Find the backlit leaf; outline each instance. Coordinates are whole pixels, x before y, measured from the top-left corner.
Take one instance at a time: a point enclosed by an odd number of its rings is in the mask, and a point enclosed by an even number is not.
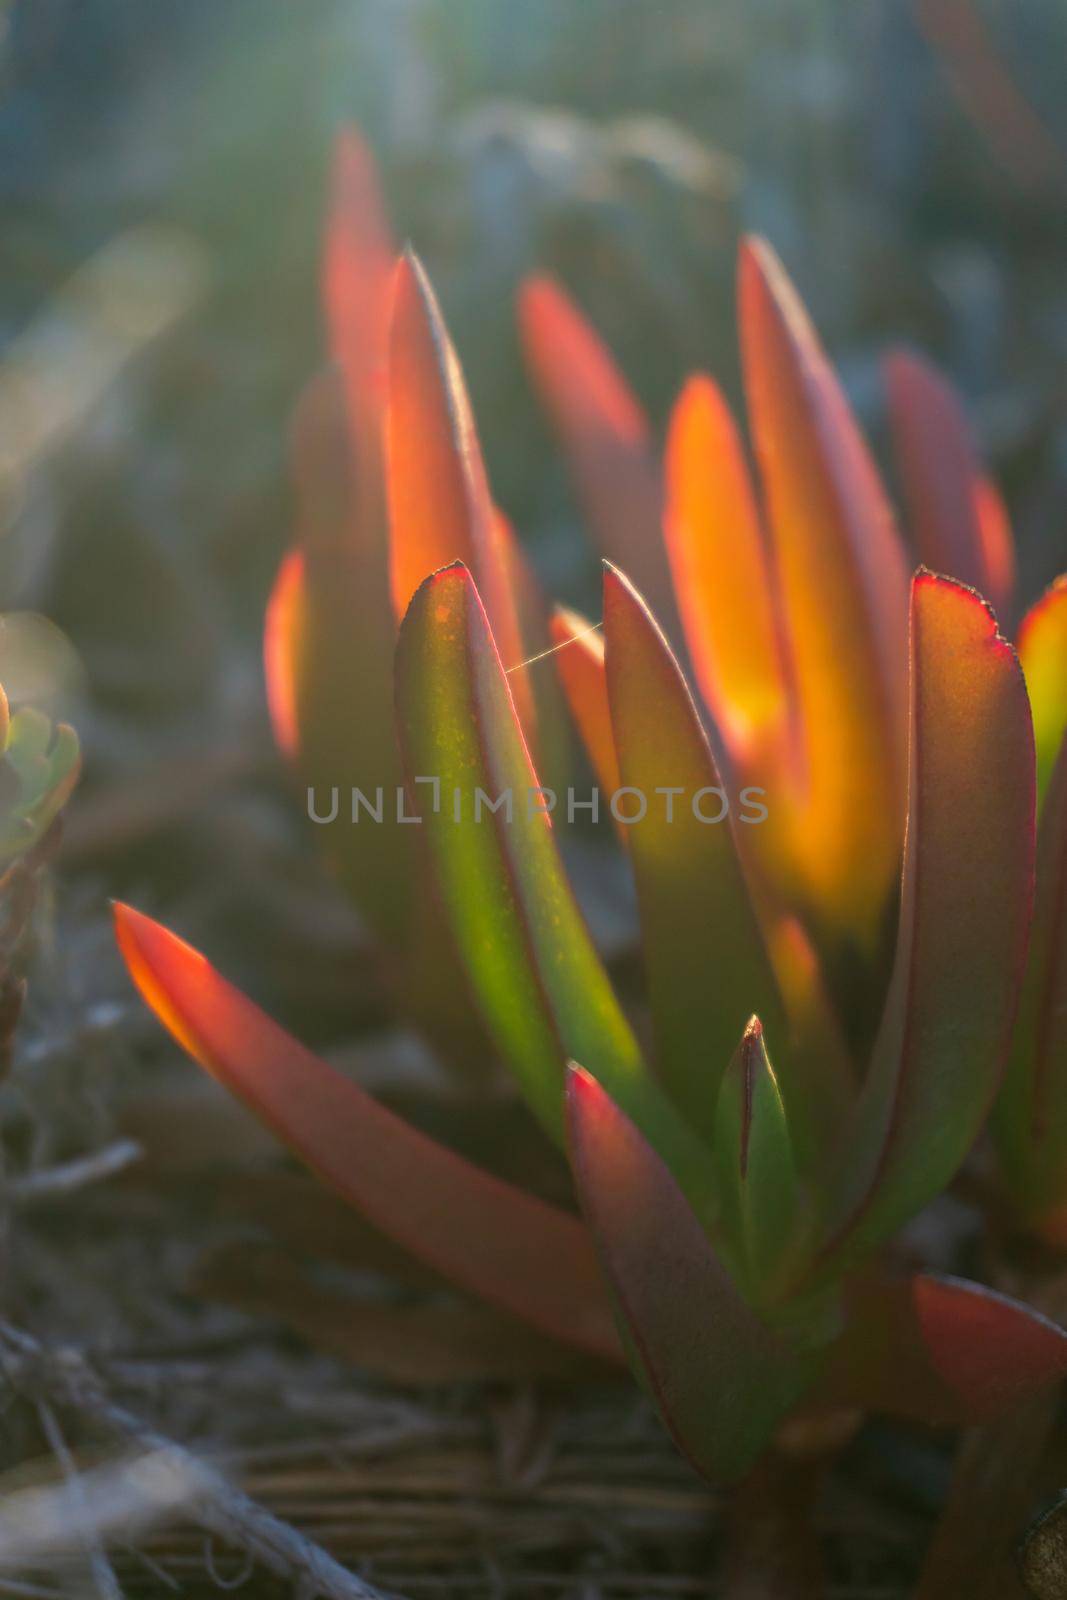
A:
[[[311,1054],[233,987],[200,954],[156,922],[121,904],[115,908],[117,937],[130,974],[148,1005],[186,1050],[257,1115],[315,1173],[387,1235],[456,1283],[567,1343],[610,1360],[617,1358],[617,1347],[592,1250],[578,1220],[476,1168],[396,1117],[352,1082]]]
[[[693,1127],[710,1141],[719,1081],[754,1008],[762,1016],[771,1047],[785,1048],[791,1036],[736,842],[734,817],[747,815],[741,796],[724,788],[688,688],[667,643],[646,606],[626,578],[609,566],[603,580],[607,683],[622,785],[636,792],[620,802],[619,812],[639,819],[624,825],[638,890],[645,959],[655,1025],[660,1075]],[[806,1154],[814,1148],[816,1124],[840,1110],[834,1082],[783,1078],[783,1093]],[[762,826],[738,820],[736,834]]]
[[[396,269],[390,339],[387,468],[393,606],[399,620],[423,579],[454,561],[463,561],[477,578],[506,667],[517,668],[525,656],[511,573],[510,531],[493,508],[473,415],[462,372],[429,280],[417,259],[409,251]],[[525,729],[532,728],[533,708],[524,671],[517,670],[511,682]]]
[[[545,406],[562,441],[585,514],[601,552],[631,576],[665,627],[671,630],[675,613],[673,593],[661,532],[662,486],[646,416],[601,339],[559,284],[547,276],[532,276],[524,281],[519,296],[519,322],[527,362]]]
[[[563,1076],[566,1059],[581,1053],[596,1073],[680,1168],[696,1173],[701,1164],[697,1145],[654,1085],[595,950],[564,873],[546,807],[549,803],[532,766],[487,618],[469,571],[457,564],[434,575],[417,591],[401,628],[397,654],[397,712],[412,791],[416,793],[443,903],[490,1033],[541,1121],[557,1138],[562,1135]],[[431,786],[416,782],[422,776],[440,780],[436,808]]]
[[[951,580],[920,572],[914,581],[912,605],[909,815],[895,968],[867,1079],[834,1174],[829,1219],[829,1253],[850,1258],[885,1237],[945,1186],[973,1144],[996,1091],[1010,1041],[1027,946],[1034,873],[1033,740],[1025,688],[1015,653],[997,631],[994,615],[978,596]]]
[[[672,415],[666,448],[664,532],[687,648],[697,682],[738,771],[745,773],[787,758],[790,720],[788,684],[775,581],[744,451],[727,403],[711,379],[699,374],[689,379],[679,396]]]
[[[557,607],[550,620],[550,630],[554,652],[554,664],[602,794],[603,803],[619,788],[621,783],[612,727],[605,670],[605,647],[602,631],[579,613],[568,608]]]
[[[875,467],[804,309],[773,252],[763,241],[748,241],[741,250],[739,290],[743,364],[754,443],[765,492],[769,531],[780,585],[802,741],[803,767],[791,838],[791,852],[811,914],[826,934],[871,944],[899,860],[904,774],[904,702],[907,590],[904,557]]]

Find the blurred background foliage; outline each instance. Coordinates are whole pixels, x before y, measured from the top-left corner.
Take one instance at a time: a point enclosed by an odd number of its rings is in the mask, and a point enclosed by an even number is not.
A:
[[[430,267],[469,377],[495,490],[557,596],[595,607],[593,562],[563,470],[521,369],[513,313],[515,284],[532,267],[557,272],[607,337],[658,426],[685,373],[704,364],[736,390],[733,255],[742,228],[763,230],[786,259],[879,449],[885,427],[878,360],[900,338],[922,344],[965,389],[982,444],[1010,499],[1030,591],[1067,564],[1067,113],[1061,93],[1067,10],[1049,0],[387,0],[8,0],[0,49],[0,493],[2,605],[43,610],[69,634],[80,666],[58,649],[51,669],[64,711],[77,717],[87,755],[86,781],[69,831],[67,863],[93,870],[106,890],[164,903],[181,888],[231,932],[235,976],[271,975],[284,1014],[295,941],[306,934],[335,947],[337,929],[314,899],[303,924],[291,878],[307,871],[306,846],[267,742],[259,664],[261,609],[291,522],[285,439],[293,398],[321,356],[316,266],[332,136],[342,119],[356,120],[377,150],[398,235],[411,239]],[[300,1011],[323,1006],[328,979],[308,997],[304,973]]]

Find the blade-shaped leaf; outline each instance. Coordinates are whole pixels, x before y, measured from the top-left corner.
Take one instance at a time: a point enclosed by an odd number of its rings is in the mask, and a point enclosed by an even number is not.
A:
[[[720,1222],[723,1236],[730,1241],[730,1264],[737,1263],[748,1297],[759,1303],[773,1287],[775,1274],[796,1232],[799,1201],[797,1177],[785,1106],[767,1052],[761,1022],[754,1016],[749,1022],[723,1078],[716,1106],[713,1151],[720,1198]]]
[[[994,617],[980,597],[952,581],[921,572],[913,583],[909,809],[898,940],[892,981],[867,1080],[843,1145],[829,1212],[830,1254],[850,1259],[892,1231],[943,1188],[966,1156],[994,1096],[1009,1045],[1027,946],[1034,875],[1034,780],[1032,731],[1023,677],[1012,647],[998,634]]]
[[[1067,1235],[1067,1032],[1067,741],[1055,766],[1042,812],[1038,834],[1035,908],[1027,968],[1009,1065],[993,1124],[1014,1201],[1031,1223],[1060,1244]]]
[[[584,1211],[615,1294],[633,1364],[651,1393],[674,1440],[699,1472],[715,1482],[732,1482],[742,1477],[768,1442],[777,1423],[800,1395],[814,1372],[813,1358],[797,1352],[747,1305],[727,1273],[673,1177],[632,1122],[588,1073],[573,1067],[568,1080],[568,1121],[572,1161]]]
[[[888,357],[885,367],[890,416],[909,523],[919,557],[927,566],[976,588],[1004,617],[1010,604],[1015,572],[1010,530],[998,514],[995,492],[985,479],[962,405],[949,384],[925,357],[902,349]]]
[[[117,938],[129,971],[143,998],[183,1047],[260,1118],[314,1172],[386,1234],[456,1283],[560,1339],[605,1358],[617,1360],[617,1347],[592,1250],[578,1220],[481,1171],[405,1123],[303,1047],[221,977],[200,954],[156,922],[121,904],[115,908]]]
[[[387,434],[387,469],[393,605],[398,620],[424,578],[454,561],[463,561],[476,576],[506,665],[516,669],[525,655],[509,567],[515,557],[508,529],[493,507],[474,420],[462,372],[429,280],[417,259],[409,251],[396,269],[390,341]],[[511,684],[525,729],[533,727],[533,708],[525,672],[515,670]]]
[[[605,647],[602,632],[585,617],[570,608],[557,607],[549,622],[554,651],[554,664],[599,785],[606,797],[613,795],[621,783],[612,727],[605,670]]]
[[[563,444],[584,512],[601,552],[633,577],[667,629],[672,631],[675,617],[673,592],[661,532],[662,486],[646,416],[601,339],[559,284],[545,276],[533,276],[524,281],[519,294],[519,321],[526,359],[541,397]]]
[[[422,810],[425,835],[443,902],[490,1032],[539,1117],[556,1138],[562,1135],[563,1075],[566,1059],[579,1053],[658,1142],[694,1174],[701,1167],[700,1150],[648,1076],[635,1039],[597,955],[562,868],[542,789],[528,754],[486,615],[470,573],[459,564],[437,573],[420,587],[402,624],[397,651],[397,712],[409,775]],[[418,780],[433,776],[440,783],[435,805]]]
[[[396,941],[406,928],[412,851],[406,831],[394,823],[400,767],[392,709],[391,662],[396,633],[388,602],[385,525],[379,495],[357,497],[349,418],[341,374],[335,367],[321,372],[304,390],[293,425],[292,458],[297,500],[297,550],[277,579],[267,618],[265,652],[271,705],[284,740],[286,716],[291,714],[302,777],[311,790],[314,815],[328,818],[336,795],[337,817],[316,827],[320,843],[341,878],[379,934]],[[360,789],[372,805],[382,800],[382,824],[355,826],[351,816],[351,792]]]
[[[1026,615],[1019,630],[1018,647],[1032,709],[1037,757],[1037,773],[1039,804],[1043,798],[1067,729],[1067,580],[1066,576],[1058,579]]]
[[[723,395],[710,378],[696,374],[683,388],[672,413],[666,449],[664,531],[686,642],[695,678],[726,744],[735,770],[746,772],[781,764],[790,754],[790,699],[775,579],[741,440]]]
[[[380,429],[385,396],[385,373],[390,285],[396,253],[371,150],[355,127],[349,126],[340,131],[335,144],[329,212],[322,263],[322,292],[330,354],[344,374],[347,403],[352,426],[357,476],[363,483],[372,478],[380,491]]]
[[[692,1126],[710,1141],[720,1078],[753,1009],[762,1016],[771,1045],[784,1047],[791,1036],[738,848],[730,814],[744,814],[738,795],[727,796],[680,668],[646,606],[626,578],[609,566],[604,577],[604,626],[609,699],[622,783],[643,798],[644,814],[625,828],[638,890],[645,958],[657,1039],[660,1074]],[[816,1144],[816,1124],[839,1115],[841,1086],[827,1060],[825,1078],[782,1081],[792,1123],[807,1155]],[[619,803],[623,814],[638,816],[633,800]]]
[[[739,288],[743,364],[755,449],[762,473],[775,566],[779,577],[803,749],[803,777],[792,836],[792,852],[813,919],[826,931],[871,943],[899,860],[904,768],[904,706],[907,584],[903,554],[874,465],[806,314],[775,255],[763,241],[748,241],[741,251]]]

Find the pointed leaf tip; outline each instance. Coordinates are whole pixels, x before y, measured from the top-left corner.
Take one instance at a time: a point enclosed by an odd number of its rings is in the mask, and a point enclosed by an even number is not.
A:
[[[130,975],[145,1001],[176,1039],[207,1071],[248,1106],[307,1166],[386,1235],[457,1284],[559,1339],[610,1361],[618,1359],[618,1347],[590,1243],[576,1219],[480,1170],[410,1126],[302,1046],[231,985],[197,951],[156,922],[122,903],[114,905],[115,934]]]
[[[798,1353],[746,1305],[666,1166],[592,1075],[573,1068],[568,1077],[568,1126],[572,1164],[583,1207],[615,1295],[633,1364],[649,1389],[674,1440],[699,1471],[713,1482],[734,1482],[747,1471],[811,1376],[811,1359]]]
[[[912,597],[909,809],[897,945],[892,979],[867,1078],[835,1169],[835,1249],[851,1257],[884,1238],[947,1184],[973,1144],[996,1092],[1011,1038],[1027,946],[1034,885],[1034,742],[1026,692],[1015,651],[999,633],[989,604],[959,582],[922,571],[914,579]]]

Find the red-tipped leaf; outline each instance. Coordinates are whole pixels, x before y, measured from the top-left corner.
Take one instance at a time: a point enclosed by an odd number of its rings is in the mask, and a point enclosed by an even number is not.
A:
[[[125,905],[115,907],[117,938],[128,969],[143,998],[178,1041],[201,1065],[241,1100],[327,1184],[397,1243],[459,1285],[560,1339],[611,1361],[619,1354],[592,1250],[579,1221],[478,1169],[408,1125],[298,1043],[229,983],[199,953],[160,925]]]
[[[674,1440],[698,1471],[713,1482],[733,1482],[745,1475],[813,1374],[812,1359],[799,1353],[748,1306],[729,1276],[671,1174],[635,1126],[590,1075],[575,1066],[568,1081],[568,1116],[571,1157],[584,1211],[613,1289],[633,1364],[654,1399]]]

